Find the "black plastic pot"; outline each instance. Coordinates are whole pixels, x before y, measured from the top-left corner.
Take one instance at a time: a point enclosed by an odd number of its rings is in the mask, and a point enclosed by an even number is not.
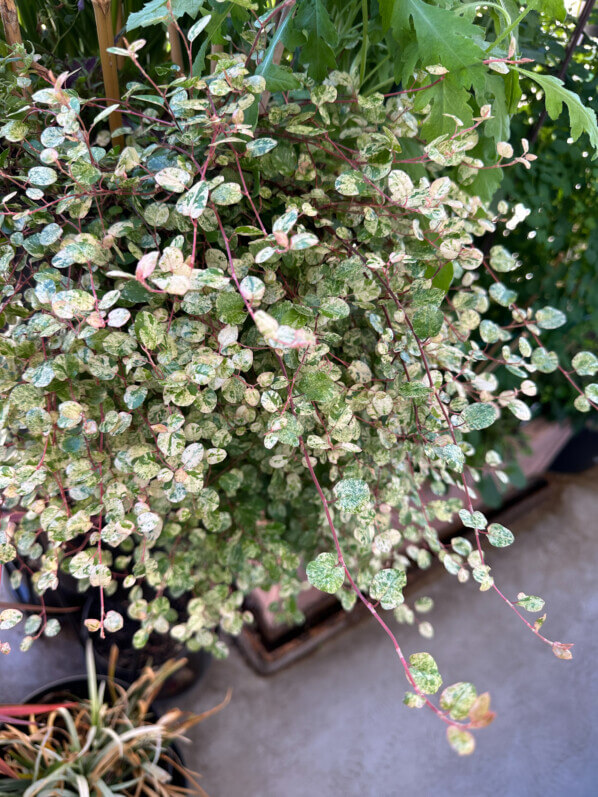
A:
[[[57,680],[27,696],[23,703],[40,704],[47,703],[66,702],[72,698],[83,700],[89,698],[88,681],[86,674]],[[171,775],[173,785],[183,788],[188,788],[188,782],[184,775],[176,768],[166,763],[163,768]],[[167,749],[183,768],[184,766],[184,759],[177,745],[173,743]],[[152,704],[149,711],[153,719],[158,720],[160,715]],[[128,685],[115,677],[114,681],[124,688]],[[109,700],[109,691],[106,687],[104,700]],[[98,678],[98,682],[107,681],[101,674]]]
[[[77,634],[79,630],[82,606],[87,595],[78,591],[76,587],[78,581],[68,574],[59,572],[59,584],[57,590],[48,590],[44,595],[45,607],[67,609],[72,611],[62,612],[57,616],[61,621],[68,620]],[[4,565],[8,574],[7,585],[13,599],[16,603],[42,607],[40,597],[33,587],[30,575],[27,571],[22,571],[22,577],[20,585],[14,589],[9,578],[13,572],[19,569],[12,561]]]
[[[549,467],[549,471],[560,473],[580,473],[598,464],[598,431],[589,427],[585,427],[573,436],[559,453]]]
[[[77,580],[69,574],[59,571],[58,576],[59,584],[57,590],[48,590],[44,595],[45,604],[53,607],[70,608],[76,608],[80,611],[86,598],[85,593],[79,592],[77,588]],[[28,604],[41,605],[40,598],[33,585],[30,574],[23,569],[21,583],[16,589],[9,584],[10,589],[13,595],[19,602]],[[9,575],[19,569],[13,562],[9,562],[5,566]]]
[[[110,610],[118,611],[124,617],[124,626],[119,632],[107,634],[103,640],[97,632],[90,634],[85,625],[85,619],[100,617],[100,604],[95,590],[89,596],[83,608],[80,637],[84,645],[89,638],[92,642],[97,673],[107,674],[111,647],[116,643],[119,653],[115,674],[117,678],[128,684],[133,683],[141,674],[144,667],[148,665],[158,667],[170,659],[186,659],[186,664],[166,680],[160,694],[161,699],[171,698],[184,692],[204,677],[212,661],[212,656],[205,649],[194,653],[168,635],[155,632],[151,634],[146,646],[141,649],[134,648],[132,643],[134,634],[141,626],[138,622],[127,618],[127,603],[118,596],[105,597],[104,608],[106,612]]]

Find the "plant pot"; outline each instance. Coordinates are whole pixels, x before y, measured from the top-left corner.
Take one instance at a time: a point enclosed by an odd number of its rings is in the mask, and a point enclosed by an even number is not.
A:
[[[70,698],[83,699],[88,699],[88,680],[86,675],[80,675],[56,680],[27,696],[23,702],[25,704],[29,703],[34,704],[53,703],[65,701]],[[188,782],[185,776],[175,767],[165,762],[164,767],[172,777],[172,785],[182,788],[188,788]],[[177,745],[173,742],[168,749],[174,759],[184,768],[184,759]],[[160,715],[152,704],[149,710],[154,719],[158,720]],[[126,690],[127,684],[115,677],[115,682]],[[98,682],[107,681],[106,677],[99,675]],[[109,699],[109,692],[106,688],[105,699]]]
[[[44,600],[47,606],[62,608],[73,608],[80,612],[86,597],[85,593],[79,592],[77,588],[77,580],[69,574],[60,571],[58,576],[59,584],[58,589],[47,591],[44,596]],[[34,589],[30,574],[23,570],[21,584],[14,589],[9,580],[9,588],[15,599],[22,603],[33,605],[41,605],[40,596]],[[4,565],[9,575],[19,569],[12,561]]]
[[[571,438],[554,459],[550,465],[549,470],[556,473],[580,473],[598,464],[598,431],[586,426]]]
[[[187,650],[184,645],[178,642],[168,635],[152,632],[144,649],[133,648],[133,635],[142,626],[137,621],[127,618],[127,608],[125,600],[117,592],[117,596],[106,597],[104,601],[104,609],[118,611],[124,618],[124,627],[117,632],[108,634],[102,639],[97,632],[91,634],[85,625],[85,620],[91,617],[98,618],[100,613],[100,602],[97,594],[89,595],[83,608],[80,630],[80,639],[83,645],[88,639],[92,641],[96,670],[104,675],[108,673],[110,650],[115,643],[120,651],[115,672],[116,678],[127,684],[133,683],[140,675],[145,666],[159,666],[170,659],[186,658],[186,664],[166,680],[160,694],[161,699],[171,698],[184,692],[204,677],[212,661],[212,656],[205,649],[195,652]]]
[[[82,605],[85,598],[85,593],[79,593],[76,589],[76,580],[68,574],[62,572],[59,576],[59,585],[57,589],[46,592],[44,596],[44,604],[50,616],[56,616],[62,621],[67,620],[77,635],[79,631]],[[13,587],[9,576],[18,569],[13,562],[3,564],[9,577],[6,581],[10,595],[15,603],[28,607],[27,612],[34,612],[37,606],[41,609],[42,604],[39,595],[33,587],[30,574],[23,570],[21,582],[18,587]],[[61,613],[53,615],[53,609]]]
[[[75,611],[69,613],[69,619],[74,620],[77,628],[82,607],[87,597],[86,593],[78,590],[78,581],[70,573],[59,569],[58,574],[58,587],[54,590],[47,590],[44,594],[44,604],[49,607],[64,609],[72,609]],[[25,556],[24,561],[25,566],[21,569],[14,561],[6,564],[7,571],[9,575],[20,569],[22,576],[20,585],[14,589],[9,581],[9,588],[15,600],[20,603],[41,606],[40,596],[34,588],[32,577],[39,564],[35,561],[29,562]],[[67,543],[67,550],[76,550],[86,538],[82,534]],[[38,540],[44,549],[48,551],[48,540],[43,533]],[[19,513],[12,513],[12,517],[16,519]]]

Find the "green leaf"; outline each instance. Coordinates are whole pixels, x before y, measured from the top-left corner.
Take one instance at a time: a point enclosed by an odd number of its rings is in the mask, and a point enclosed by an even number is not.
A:
[[[344,196],[358,196],[368,192],[369,186],[359,171],[353,170],[345,173],[338,176],[335,182],[335,187],[338,192]]]
[[[176,209],[181,215],[186,216],[192,219],[198,219],[203,213],[207,204],[209,193],[208,184],[204,181],[200,181],[179,198],[176,205]]]
[[[489,542],[496,547],[506,547],[510,545],[514,542],[514,534],[507,528],[499,523],[493,523],[489,525],[487,537]]]
[[[551,21],[554,19],[562,21],[566,18],[567,11],[563,0],[527,0],[527,6],[544,15]]]
[[[55,170],[49,167],[43,166],[39,166],[37,167],[32,167],[28,173],[28,180],[32,185],[41,186],[47,186],[54,183],[59,178]]]
[[[546,306],[536,311],[536,322],[540,328],[552,330],[561,327],[566,323],[567,319],[566,315],[562,312],[554,307]]]
[[[167,0],[151,0],[145,4],[141,10],[129,14],[126,27],[127,33],[141,27],[146,27],[161,23],[169,23],[173,17],[177,19],[187,14],[194,18],[198,13],[202,6],[203,0],[171,0],[171,5],[172,13],[168,10]]]
[[[322,1],[318,0],[303,0],[298,5],[298,9],[294,23],[295,29],[305,34],[307,39],[306,43],[301,47],[300,56],[302,63],[308,64],[308,75],[318,81],[323,81],[336,66],[336,58],[334,48],[338,41],[338,34]]]
[[[40,233],[40,243],[45,246],[48,246],[57,241],[62,235],[62,230],[58,224],[54,223],[50,223],[43,228]]]
[[[592,383],[587,385],[584,391],[585,395],[588,399],[594,403],[598,403],[598,383]]]
[[[289,233],[294,226],[298,219],[299,214],[295,208],[291,208],[275,220],[272,228],[274,232],[280,232]]]
[[[432,656],[426,652],[411,654],[409,659],[410,671],[419,689],[425,694],[434,694],[439,690],[442,685],[442,678],[440,674],[436,663]]]
[[[167,5],[167,0],[149,0],[140,11],[129,14],[126,27],[127,33],[137,28],[150,26],[164,22],[169,22],[171,15],[168,10]]]
[[[209,14],[200,19],[192,25],[187,34],[187,38],[189,42],[193,42],[206,27],[210,23],[211,19],[211,15]]]
[[[99,113],[95,116],[91,125],[90,130],[98,123],[106,118],[113,113],[116,109],[120,107],[119,104],[113,104],[105,108]]]
[[[51,362],[44,362],[38,366],[26,369],[23,374],[23,380],[29,382],[39,388],[47,387],[53,380],[55,375],[53,367]]]
[[[266,81],[267,90],[273,93],[280,92],[287,92],[292,91],[300,87],[300,83],[292,72],[289,67],[282,66],[277,64],[271,64],[268,70]],[[250,113],[254,106],[259,107],[256,101],[250,108]]]
[[[534,350],[531,359],[532,364],[542,373],[550,373],[554,371],[558,368],[558,357],[556,353],[549,351],[542,347]]]
[[[425,699],[423,696],[410,692],[406,692],[404,697],[403,702],[407,707],[412,708],[422,708],[425,704]]]
[[[76,317],[83,317],[89,313],[95,306],[95,300],[91,293],[78,289],[73,289],[59,292],[52,297],[52,309],[55,315],[63,319],[70,319]]]
[[[392,170],[388,177],[388,186],[391,198],[394,202],[404,203],[411,195],[414,189],[413,182],[407,173],[401,170]]]
[[[223,183],[211,191],[211,199],[215,204],[225,206],[235,204],[241,201],[243,195],[240,187],[237,183],[231,182]]]
[[[463,86],[455,76],[449,74],[439,83],[429,88],[419,92],[415,95],[414,106],[415,110],[422,111],[428,107],[428,114],[422,126],[421,132],[426,141],[431,141],[443,134],[452,134],[455,130],[455,120],[450,116],[456,116],[467,126],[471,126],[473,117],[472,110],[469,104],[471,96],[467,88]]]
[[[477,691],[474,685],[468,682],[459,682],[445,688],[441,694],[440,699],[440,706],[443,710],[448,711],[453,719],[458,720],[463,720],[468,716],[469,712],[477,697]]]
[[[4,137],[9,141],[16,143],[26,138],[29,129],[27,123],[21,120],[12,120],[4,124],[0,129],[0,135]]]
[[[74,180],[78,183],[85,185],[93,185],[101,178],[101,171],[91,164],[84,161],[77,161],[71,165],[71,173]]]
[[[520,261],[509,252],[503,246],[493,246],[490,250],[490,265],[495,271],[503,273],[514,271],[520,267]]]
[[[472,733],[452,725],[447,728],[447,738],[450,745],[460,756],[473,754],[475,748],[475,739]]]
[[[247,312],[242,296],[235,291],[228,291],[219,293],[216,303],[219,318],[226,324],[233,325],[242,324],[246,318]]]
[[[318,237],[311,233],[304,232],[291,236],[290,247],[292,251],[299,251],[316,246],[319,242]]]
[[[185,170],[175,167],[168,167],[159,171],[155,176],[156,183],[167,191],[177,193],[182,193],[185,189],[186,185],[191,181],[191,175]]]
[[[479,430],[484,429],[492,425],[498,417],[498,411],[492,404],[486,403],[476,403],[465,408],[461,414],[463,420],[471,430]]]
[[[436,336],[441,330],[444,319],[443,312],[433,305],[425,305],[417,310],[413,316],[412,323],[414,331],[418,338],[423,339]]]
[[[516,605],[520,606],[530,612],[539,612],[543,609],[545,602],[543,599],[537,596],[526,595],[524,592],[520,592],[517,597]]]
[[[157,348],[163,341],[165,336],[163,327],[154,315],[146,311],[138,312],[134,325],[136,337],[141,343],[145,347],[152,350]]]
[[[462,556],[467,557],[472,551],[473,547],[469,540],[463,537],[458,537],[451,538],[451,546],[456,553]]]
[[[278,142],[271,138],[263,137],[265,138],[259,138],[248,142],[246,149],[247,154],[251,157],[259,157],[265,155],[275,147],[276,147]]]
[[[12,544],[8,543],[0,543],[0,563],[6,563],[12,561],[16,557],[17,553],[16,548]]]
[[[484,51],[478,43],[483,36],[483,31],[462,16],[455,14],[453,10],[432,6],[421,0],[381,0],[380,7],[384,28],[390,27],[396,39],[402,46],[413,39],[411,26],[412,22],[416,36],[417,55],[416,62],[424,65],[441,64],[451,73],[481,63],[484,57]],[[411,77],[403,72],[403,78]]]
[[[432,278],[432,285],[447,293],[453,280],[454,272],[454,266],[452,261],[447,261],[439,270],[437,265],[429,265],[426,267],[425,276],[428,279]]]
[[[448,467],[460,473],[462,472],[465,461],[465,457],[463,452],[459,446],[455,444],[450,443],[437,449],[436,449],[439,455]]]
[[[420,382],[411,381],[402,384],[399,389],[400,395],[406,398],[410,398],[419,399],[428,397],[432,389]]]
[[[282,44],[293,15],[289,12],[276,27],[274,35],[269,42],[262,60],[255,70],[255,75],[263,77],[266,81],[266,87],[269,92],[288,91],[299,88],[301,84],[290,72],[274,62],[274,56],[278,46]],[[258,109],[258,103],[254,102],[246,116],[246,121],[254,126],[257,121]]]
[[[23,619],[23,614],[20,610],[14,609],[6,609],[0,612],[0,630],[7,630],[18,624]]]
[[[306,567],[306,572],[308,580],[313,586],[322,591],[330,594],[334,594],[342,587],[345,577],[345,572],[342,566],[338,562],[337,555],[327,552],[319,554],[316,559],[308,563]]]
[[[513,67],[521,74],[537,83],[544,90],[547,114],[554,120],[560,116],[564,104],[566,103],[569,113],[571,137],[575,142],[584,132],[588,134],[592,146],[598,151],[598,128],[595,111],[584,106],[578,95],[565,88],[563,81],[554,76],[530,71],[521,67]]]
[[[109,610],[106,614],[104,621],[104,626],[106,630],[112,633],[116,632],[122,628],[124,624],[123,616],[120,613],[113,610]]]
[[[404,570],[393,568],[388,568],[380,571],[374,576],[369,589],[370,597],[374,600],[380,601],[380,604],[383,609],[393,609],[404,602],[402,590],[408,581]]]
[[[232,8],[232,3],[228,2],[218,3],[212,7],[210,15],[210,20],[205,29],[205,34],[203,41],[196,57],[193,63],[193,76],[203,76],[206,54],[209,46],[215,40],[221,39],[221,29],[226,19],[228,18]],[[254,108],[257,115],[257,103],[253,103],[250,109]]]
[[[593,376],[598,370],[598,359],[592,352],[586,351],[582,351],[574,356],[572,362],[573,367],[576,373],[581,376]]]
[[[148,393],[147,387],[136,385],[129,385],[126,390],[123,397],[126,406],[131,410],[139,408],[143,404]]]
[[[325,403],[333,400],[337,394],[335,384],[331,378],[325,373],[321,371],[303,374],[295,383],[298,391],[311,401],[315,401],[319,403]]]
[[[366,482],[362,480],[350,478],[342,480],[336,484],[333,490],[337,500],[337,504],[341,510],[354,514],[360,512],[369,504],[370,496],[370,489]]]
[[[499,282],[492,284],[489,290],[489,293],[492,299],[503,307],[509,307],[517,298],[517,293],[507,288],[504,284]]]
[[[461,509],[459,512],[459,516],[464,526],[468,528],[477,529],[485,529],[487,525],[487,520],[485,516],[482,512],[478,511],[471,512],[465,509]]]
[[[320,313],[328,318],[339,319],[348,317],[350,314],[350,307],[348,303],[339,297],[328,297],[330,298],[323,299],[320,305]]]

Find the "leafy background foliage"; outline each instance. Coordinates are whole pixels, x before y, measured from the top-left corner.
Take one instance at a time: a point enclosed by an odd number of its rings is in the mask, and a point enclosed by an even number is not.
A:
[[[557,331],[547,333],[547,342],[561,355],[574,353],[575,349],[595,349],[598,320],[598,297],[595,277],[598,266],[598,231],[595,218],[597,165],[587,141],[572,142],[566,118],[562,116],[555,120],[546,119],[542,127],[534,150],[539,156],[531,171],[508,170],[500,194],[513,204],[520,203],[531,212],[514,230],[507,231],[506,244],[532,267],[533,279],[518,279],[518,291],[525,302],[534,301],[538,294],[567,315],[567,324]],[[523,54],[536,59],[545,59],[544,69],[554,73],[559,69],[574,28],[574,19],[565,24],[553,24],[548,30],[525,24],[522,33]],[[596,103],[596,42],[587,29],[564,76],[566,86],[577,93],[587,107]],[[579,415],[572,406],[574,398],[557,377],[543,376],[540,382],[540,396],[547,410],[560,419],[565,412],[573,423],[589,419]],[[530,118],[534,126],[542,111],[542,97],[527,91],[522,114],[514,120],[514,136],[519,137],[530,133]],[[598,13],[594,10],[589,25],[598,24]]]

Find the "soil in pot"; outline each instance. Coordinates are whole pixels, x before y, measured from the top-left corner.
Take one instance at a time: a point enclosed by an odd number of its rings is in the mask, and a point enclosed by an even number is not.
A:
[[[86,619],[100,617],[100,601],[96,594],[89,595],[83,610],[81,629],[81,641],[92,640],[97,672],[107,675],[111,648],[115,644],[118,648],[119,652],[115,676],[129,685],[136,680],[145,666],[158,667],[170,659],[187,659],[186,664],[167,679],[160,693],[160,699],[167,699],[182,693],[202,679],[211,663],[212,657],[205,649],[195,652],[191,651],[168,635],[155,632],[151,634],[146,645],[141,649],[133,648],[133,635],[142,626],[138,622],[127,617],[125,595],[117,595],[104,598],[104,611],[116,610],[125,618],[123,628],[102,638],[96,633],[89,633],[84,623]],[[181,606],[176,608],[184,609],[184,601]]]
[[[27,696],[23,703],[38,704],[68,702],[74,699],[85,700],[89,697],[87,676],[83,675],[58,680]],[[179,765],[175,767],[166,760],[162,764],[164,768],[172,776],[171,785],[183,788],[188,788],[188,781],[180,770],[184,765],[184,759],[177,745],[173,743],[168,747],[167,755]],[[160,716],[153,705],[149,708],[148,717],[149,721],[157,721]],[[114,681],[126,690],[127,684],[116,677]],[[110,701],[110,690],[106,688],[104,697],[105,701]],[[98,675],[98,682],[107,681],[105,677]]]

